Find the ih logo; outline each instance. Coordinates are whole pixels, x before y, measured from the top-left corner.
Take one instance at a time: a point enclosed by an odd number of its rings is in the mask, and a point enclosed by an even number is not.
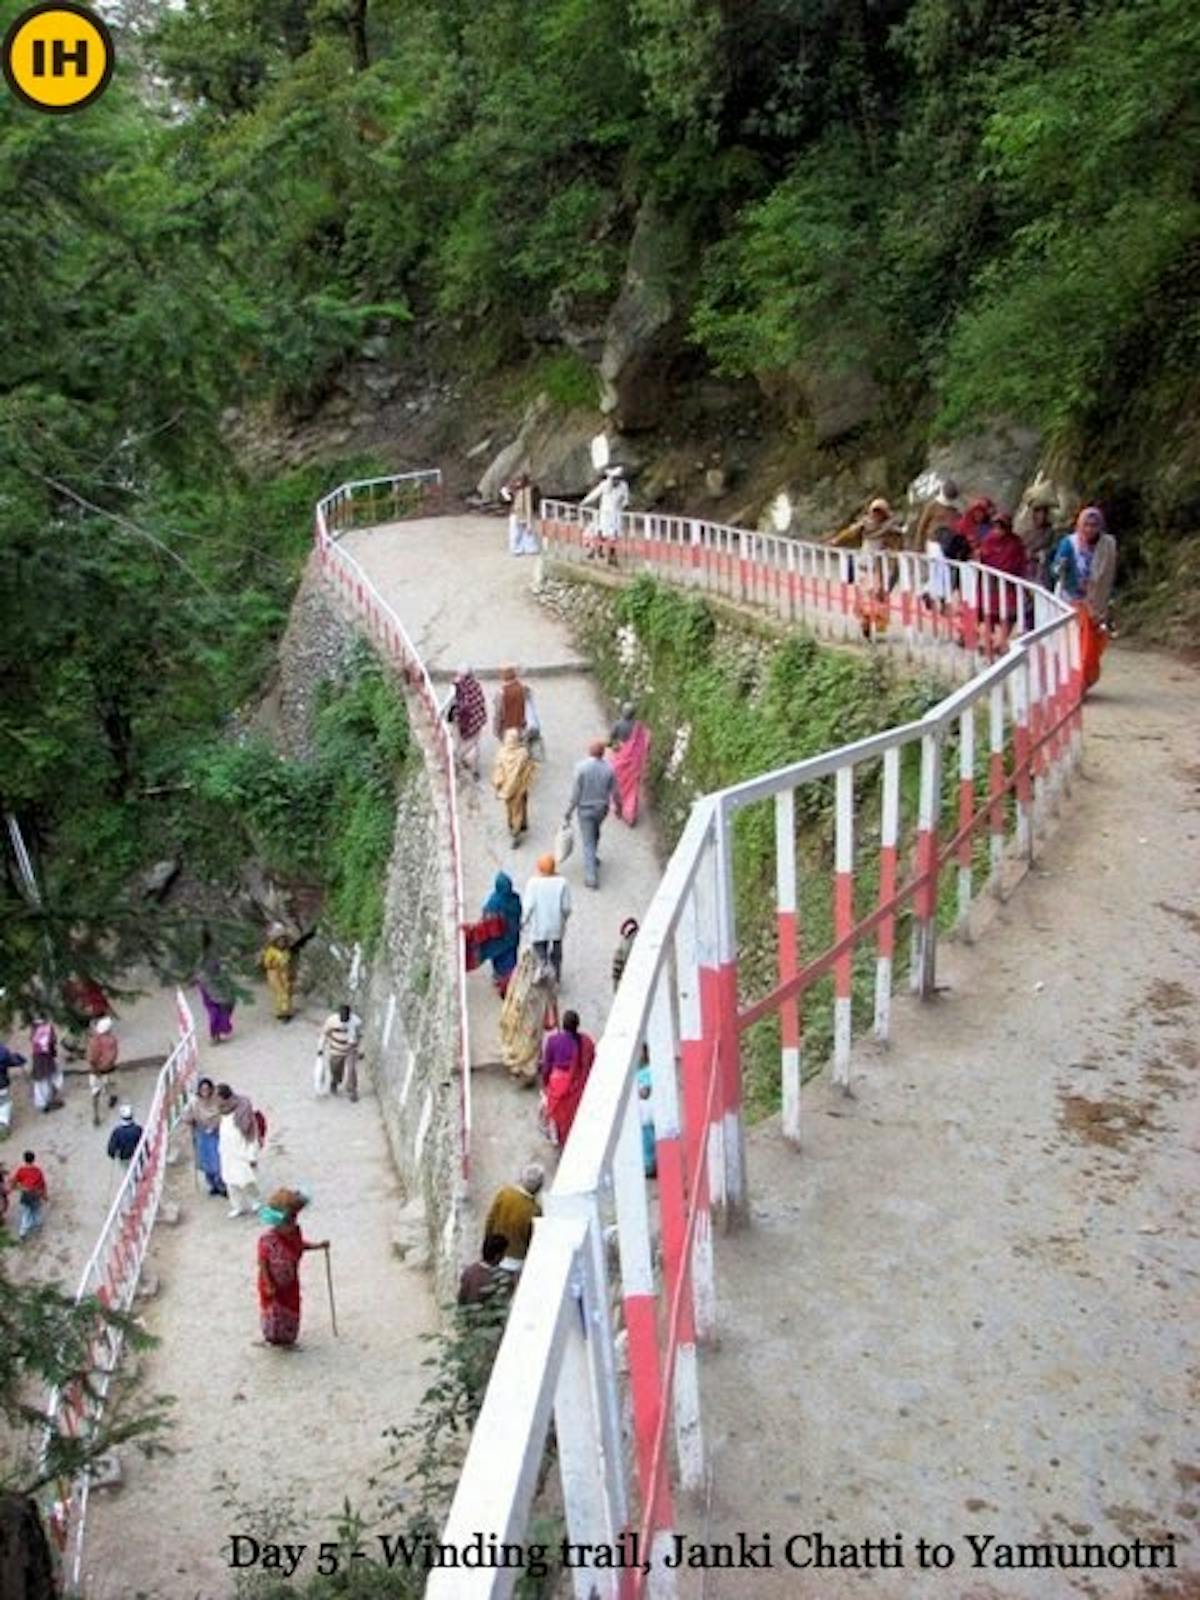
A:
[[[24,11],[10,26],[3,43],[4,76],[13,92],[30,107],[55,115],[83,110],[103,93],[112,75],[115,53],[111,34],[101,17],[69,0],[49,0]]]

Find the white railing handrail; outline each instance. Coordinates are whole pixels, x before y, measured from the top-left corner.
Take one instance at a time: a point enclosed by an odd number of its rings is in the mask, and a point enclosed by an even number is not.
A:
[[[95,1246],[81,1274],[74,1302],[79,1305],[96,1298],[107,1310],[128,1314],[133,1304],[164,1188],[169,1140],[182,1117],[197,1070],[198,1058],[194,1017],[183,991],[174,994],[180,1037],[159,1072],[140,1142],[126,1167]],[[109,1388],[121,1356],[125,1337],[120,1329],[99,1322],[90,1350],[90,1390],[71,1394],[55,1389],[49,1399],[47,1413],[54,1431],[75,1437],[93,1431],[105,1408]],[[79,1591],[91,1477],[86,1470],[56,1502],[51,1521],[62,1553],[68,1592]]]
[[[582,1102],[534,1235],[445,1529],[443,1544],[456,1549],[478,1534],[520,1541],[527,1523],[553,1404],[569,1537],[609,1539],[634,1526],[652,1535],[663,1526],[657,1500],[665,1490],[667,1413],[674,1407],[679,1471],[685,1487],[700,1486],[693,1332],[678,1328],[680,1308],[695,1297],[697,1331],[711,1290],[711,1246],[701,1242],[710,1185],[730,1206],[745,1202],[737,1163],[740,1111],[713,1112],[721,1071],[737,1067],[737,1033],[771,1010],[782,1017],[805,973],[788,979],[784,953],[795,974],[795,864],[777,859],[780,983],[765,999],[743,1008],[738,997],[732,915],[731,819],[744,806],[774,801],[778,842],[794,848],[794,795],[801,786],[836,776],[838,909],[830,944],[808,970],[838,973],[834,1081],[848,1085],[850,952],[911,904],[914,908],[913,986],[932,993],[939,869],[957,854],[961,906],[971,895],[971,863],[959,853],[989,828],[993,878],[999,872],[1009,798],[1020,852],[1032,850],[1033,820],[1078,760],[1081,695],[1078,630],[1071,607],[1036,584],[981,566],[899,551],[882,558],[899,576],[897,599],[888,583],[882,605],[901,614],[919,646],[923,623],[971,675],[923,717],[698,799],[646,911],[602,1032]],[[763,593],[784,616],[835,610],[852,617],[854,561],[876,570],[861,553],[687,518],[632,513],[622,519],[621,564],[742,598]],[[688,1179],[669,1214],[660,1161],[663,1300],[657,1300],[638,1155],[630,1153],[638,1119],[632,1089],[643,1043],[651,1049],[654,1120],[659,1151],[683,1142]],[[630,1515],[619,1423],[601,1234],[615,1196],[642,1514]],[[853,772],[862,765],[883,761],[880,906],[854,921]],[[430,1574],[429,1600],[501,1600],[512,1591],[514,1572],[439,1569]],[[914,870],[900,883],[899,760],[903,746],[922,749]],[[550,554],[577,555],[572,535],[595,528],[596,514],[580,506],[543,501],[545,542]],[[960,807],[944,841],[941,751],[957,729]],[[975,643],[989,597],[1016,636],[993,661]],[[688,1101],[684,1128],[673,1082],[698,1047],[708,1065],[701,1096]],[[794,1139],[799,1085],[799,1053],[784,1033],[784,1134]],[[891,968],[891,931],[885,948],[881,931],[876,996],[876,1035],[886,1037]],[[975,714],[988,712],[988,791],[976,806]],[[593,1567],[574,1573],[575,1594],[616,1595],[619,1575]],[[663,1359],[654,1351],[665,1305],[669,1330]],[[529,1370],[529,1339],[542,1354],[537,1373]],[[957,595],[932,587],[947,573]],[[655,1570],[662,1593],[672,1592],[667,1572]],[[623,1576],[640,1596],[646,1578]]]
[[[462,850],[454,749],[427,666],[396,611],[381,595],[359,562],[340,545],[335,513],[342,504],[352,506],[355,492],[387,486],[395,496],[404,487],[424,492],[430,489],[440,493],[443,478],[439,469],[424,469],[385,477],[355,480],[339,485],[316,504],[315,517],[318,551],[331,553],[341,567],[351,575],[359,595],[369,597],[369,606],[356,605],[371,626],[371,608],[385,626],[374,629],[382,644],[400,657],[402,676],[423,702],[428,721],[424,729],[416,718],[411,722],[426,758],[426,765],[436,795],[440,777],[445,843],[451,867],[451,903],[447,908],[447,938],[455,991],[458,1067],[460,1079],[460,1169],[464,1182],[469,1174],[472,1118],[469,1029],[465,972],[460,950],[461,929],[465,916]]]

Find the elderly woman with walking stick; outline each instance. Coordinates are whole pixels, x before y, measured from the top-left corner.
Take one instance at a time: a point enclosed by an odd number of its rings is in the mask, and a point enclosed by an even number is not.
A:
[[[309,1195],[298,1189],[281,1189],[272,1193],[259,1215],[268,1228],[258,1240],[258,1290],[263,1344],[285,1348],[296,1348],[300,1329],[301,1309],[299,1270],[302,1255],[312,1250],[329,1251],[329,1241],[309,1241],[302,1235],[298,1220],[299,1214],[309,1201]],[[332,1279],[327,1270],[332,1311]]]

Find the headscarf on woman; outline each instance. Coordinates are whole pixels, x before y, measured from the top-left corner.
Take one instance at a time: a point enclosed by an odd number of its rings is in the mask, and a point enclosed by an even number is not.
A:
[[[275,1190],[260,1209],[260,1217],[264,1224],[270,1227],[275,1227],[294,1222],[300,1211],[309,1204],[311,1196],[302,1188],[283,1188]]]
[[[479,961],[491,961],[495,980],[502,992],[517,962],[521,923],[521,901],[507,872],[497,872],[493,889],[482,908],[482,919],[498,918],[503,920],[503,931],[479,942],[476,951]]]

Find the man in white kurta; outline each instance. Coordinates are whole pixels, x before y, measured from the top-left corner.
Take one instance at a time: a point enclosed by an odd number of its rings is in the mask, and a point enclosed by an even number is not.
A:
[[[599,554],[615,565],[617,544],[622,532],[622,517],[629,500],[629,488],[620,465],[607,468],[604,478],[583,498],[582,505],[586,506],[598,502],[598,514],[595,532],[595,540]]]

